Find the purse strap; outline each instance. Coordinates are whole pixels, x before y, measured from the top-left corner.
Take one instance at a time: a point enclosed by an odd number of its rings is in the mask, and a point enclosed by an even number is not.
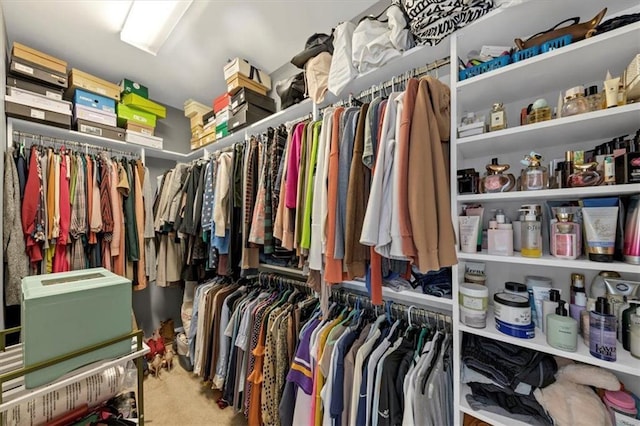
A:
[[[562,25],[568,22],[572,22],[569,26],[578,24],[581,18],[577,17],[573,17],[560,22],[553,27],[545,31],[542,31],[529,37],[527,40],[530,40],[538,36],[555,30]]]

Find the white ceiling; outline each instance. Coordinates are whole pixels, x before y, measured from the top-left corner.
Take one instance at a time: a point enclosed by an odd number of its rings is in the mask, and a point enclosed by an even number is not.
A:
[[[70,1],[4,0],[2,4],[9,42],[18,41],[67,61],[69,65],[117,83],[125,76],[149,87],[150,98],[181,109],[185,100],[191,98],[207,104],[226,90],[222,69],[227,60],[239,56],[245,58],[270,74],[303,49],[307,37],[316,32],[328,33],[338,22],[351,19],[379,1],[377,0],[293,0],[285,1],[257,0],[213,1],[195,0],[157,55],[152,56],[120,41],[119,34],[132,1]]]

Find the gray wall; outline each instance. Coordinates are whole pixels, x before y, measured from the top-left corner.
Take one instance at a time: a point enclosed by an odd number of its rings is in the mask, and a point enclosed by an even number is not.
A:
[[[189,119],[184,116],[184,111],[173,107],[167,106],[167,118],[157,120],[156,135],[163,138],[163,148],[166,150],[183,153],[190,153],[190,140],[191,136]]]
[[[6,28],[1,3],[0,6],[0,77],[3,85],[6,79],[6,59],[7,43]],[[0,151],[2,159],[0,166],[0,176],[4,177],[4,155],[7,145],[7,136],[5,112],[4,102],[0,102],[0,133],[2,141]],[[4,316],[5,311],[4,304],[4,284],[0,290],[0,329],[5,329],[5,320]],[[1,265],[0,263],[0,276],[4,277],[4,259]],[[0,215],[3,215],[3,202],[0,198]],[[0,239],[2,239],[2,229],[0,229]],[[2,281],[4,283],[4,278]]]

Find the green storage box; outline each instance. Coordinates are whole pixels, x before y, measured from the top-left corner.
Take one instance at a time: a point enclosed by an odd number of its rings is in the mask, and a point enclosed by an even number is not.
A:
[[[132,286],[130,281],[101,268],[25,277],[22,281],[22,333],[24,366],[29,366],[130,333],[132,329]],[[121,342],[34,372],[25,376],[25,387],[32,388],[46,384],[80,367],[100,360],[118,357],[131,351],[132,343],[129,339]]]
[[[148,88],[147,87],[128,79],[123,79],[120,83],[121,91],[121,95],[123,96],[129,93],[133,93],[147,99],[149,98]]]
[[[130,93],[125,95],[124,95],[121,102],[129,107],[153,114],[160,118],[166,118],[166,108],[162,105],[138,95],[134,93]]]
[[[118,103],[117,106],[118,126],[124,128],[129,121],[140,124],[155,128],[157,119],[156,115],[130,107],[122,103]]]
[[[228,135],[229,135],[228,126],[228,122],[225,122],[221,124],[216,126],[216,140],[218,140]]]

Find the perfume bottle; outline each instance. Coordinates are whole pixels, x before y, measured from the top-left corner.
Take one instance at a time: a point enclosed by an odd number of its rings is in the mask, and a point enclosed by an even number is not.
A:
[[[497,158],[493,158],[491,164],[486,166],[487,173],[486,176],[481,179],[480,186],[480,193],[489,193],[506,192],[510,191],[514,188],[516,180],[512,174],[502,174],[511,167],[507,164],[499,164]]]
[[[521,175],[521,190],[538,190],[545,189],[548,185],[548,176],[547,169],[540,164],[543,159],[542,155],[532,151],[530,154],[524,156],[520,163],[528,167],[522,170]]]
[[[603,180],[602,176],[596,170],[597,166],[597,162],[589,162],[591,163],[579,164],[574,164],[574,173],[569,176],[568,182],[568,186],[573,188],[578,187],[582,187],[597,186],[601,184]]]
[[[562,107],[562,117],[566,117],[583,113],[590,111],[588,103],[584,96],[584,88],[581,86],[576,86],[566,91],[565,96],[565,101]]]
[[[587,102],[589,106],[589,112],[597,111],[603,108],[603,99],[602,94],[598,93],[598,87],[594,85],[589,87],[590,88],[585,89],[585,95]]]
[[[479,173],[472,169],[462,169],[457,171],[458,191],[459,194],[476,194],[478,190]]]
[[[525,210],[525,219],[521,225],[521,255],[524,257],[530,257],[537,258],[542,256],[541,222],[537,217],[535,210]]]
[[[553,256],[563,259],[576,259],[580,254],[581,241],[580,234],[580,225],[573,221],[573,214],[569,213],[562,208],[556,215],[557,221],[551,225],[551,238],[550,251]]]
[[[617,344],[616,335],[616,316],[609,313],[609,306],[606,297],[599,297],[596,302],[595,310],[590,312],[590,324],[589,328],[590,334],[589,343],[590,341],[590,354],[595,357],[603,360],[612,362],[616,361],[616,349]]]
[[[506,112],[502,103],[494,103],[490,115],[490,131],[495,131],[505,129],[507,128]]]

